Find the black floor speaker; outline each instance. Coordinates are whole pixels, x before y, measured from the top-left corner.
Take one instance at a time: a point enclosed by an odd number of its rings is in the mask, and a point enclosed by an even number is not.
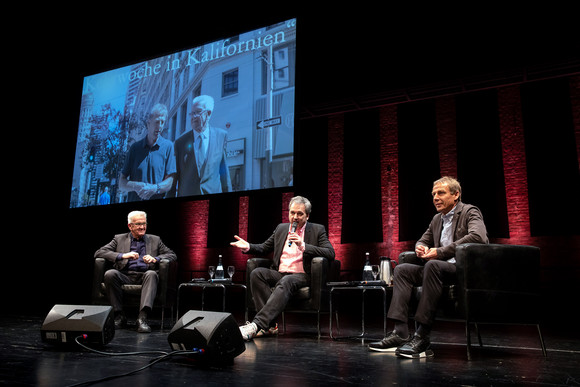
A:
[[[168,338],[168,342],[173,350],[200,350],[200,359],[216,362],[227,362],[245,351],[245,344],[238,325],[233,317],[230,313],[190,310],[182,316],[169,333]]]
[[[82,337],[80,341],[84,344],[88,344],[105,345],[113,339],[115,330],[112,306],[83,305],[60,305],[56,304],[51,310],[46,317],[41,328],[41,335],[42,341],[49,343],[62,345],[67,344],[75,344],[75,338]]]

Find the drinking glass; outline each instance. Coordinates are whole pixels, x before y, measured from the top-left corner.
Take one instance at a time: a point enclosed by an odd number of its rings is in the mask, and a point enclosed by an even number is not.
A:
[[[376,280],[379,273],[379,265],[372,265],[371,268],[374,279],[375,280]]]
[[[233,266],[228,266],[227,271],[230,278],[230,280],[233,276],[235,272],[235,267]]]
[[[209,266],[208,271],[210,278],[211,279],[212,279],[215,273],[215,266]]]

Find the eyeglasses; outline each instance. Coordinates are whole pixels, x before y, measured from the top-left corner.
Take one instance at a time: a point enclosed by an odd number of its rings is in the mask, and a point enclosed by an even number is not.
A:
[[[199,112],[190,112],[189,114],[191,117],[198,118],[202,116],[207,110],[203,110]]]
[[[139,227],[146,227],[147,225],[147,223],[132,223],[134,226]]]

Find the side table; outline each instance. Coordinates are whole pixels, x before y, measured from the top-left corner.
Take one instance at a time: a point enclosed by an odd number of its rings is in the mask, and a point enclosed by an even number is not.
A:
[[[340,339],[333,335],[333,294],[335,291],[346,290],[351,291],[355,290],[361,292],[362,300],[362,309],[361,322],[362,330],[360,335],[354,336],[340,337],[343,338],[364,338],[365,334],[365,293],[369,290],[382,291],[383,295],[383,328],[384,332],[383,337],[385,337],[387,332],[387,292],[392,292],[392,287],[385,285],[354,285],[350,286],[331,286],[329,297],[330,301],[329,311],[330,319],[329,330],[331,339]],[[337,318],[337,325],[338,323],[338,316]]]
[[[177,321],[179,318],[179,302],[181,293],[183,288],[190,287],[199,287],[202,289],[201,310],[204,310],[205,306],[205,293],[206,289],[211,288],[221,288],[223,296],[222,299],[222,311],[225,312],[226,300],[226,290],[229,288],[239,288],[243,289],[244,293],[244,305],[245,315],[246,321],[248,313],[245,305],[247,296],[247,289],[246,285],[239,283],[234,283],[230,281],[216,281],[210,280],[208,281],[193,281],[182,283],[178,286],[177,293],[177,300],[176,315]]]

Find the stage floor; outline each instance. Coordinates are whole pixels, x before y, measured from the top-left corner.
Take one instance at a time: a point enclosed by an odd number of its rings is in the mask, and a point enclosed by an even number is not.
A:
[[[173,357],[130,375],[94,384],[112,386],[173,386],[177,385],[234,386],[418,385],[471,386],[534,385],[580,385],[580,338],[564,336],[570,327],[563,326],[559,329],[542,328],[549,356],[543,357],[535,327],[481,326],[484,347],[479,347],[473,332],[473,360],[467,361],[464,324],[457,322],[438,322],[432,334],[433,358],[419,360],[401,359],[392,354],[370,352],[367,347],[369,341],[382,338],[382,322],[375,318],[366,331],[374,337],[366,339],[355,338],[332,340],[328,334],[328,315],[323,316],[322,337],[318,339],[313,315],[286,315],[287,332],[276,337],[255,339],[245,344],[246,350],[229,364],[206,364],[189,358]],[[66,349],[43,343],[40,337],[40,330],[44,317],[13,316],[0,318],[0,385],[68,386],[131,372],[145,366],[158,355],[138,354],[120,357],[98,354],[76,347]],[[171,325],[161,332],[159,320],[151,320],[153,331],[150,335],[134,332],[134,325],[116,332],[113,340],[101,349],[108,354],[150,351],[171,351],[167,339]],[[341,317],[341,335],[357,335],[361,327],[357,316]]]

